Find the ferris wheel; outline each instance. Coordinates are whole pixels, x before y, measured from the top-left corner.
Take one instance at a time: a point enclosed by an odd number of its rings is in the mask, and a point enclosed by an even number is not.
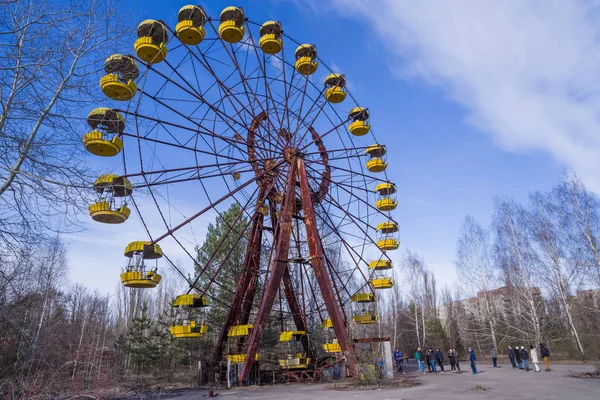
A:
[[[120,279],[127,288],[155,288],[161,281],[160,270],[168,265],[182,272],[168,255],[177,248],[189,257],[197,272],[193,279],[188,278],[189,290],[172,300],[178,316],[170,331],[174,337],[199,338],[210,332],[216,334],[215,362],[223,357],[242,364],[240,378],[244,382],[259,356],[260,338],[279,295],[282,324],[280,343],[295,343],[302,348],[279,360],[283,369],[309,368],[316,346],[309,340],[310,322],[317,319],[326,339],[317,350],[354,358],[348,331],[350,324],[368,325],[377,323],[377,291],[394,286],[388,252],[399,248],[398,225],[389,214],[397,207],[396,186],[387,179],[386,147],[374,139],[368,108],[360,106],[348,90],[346,76],[324,65],[314,44],[302,44],[286,34],[280,22],[254,23],[240,7],[226,7],[217,18],[210,18],[200,6],[181,7],[175,29],[158,20],[146,20],[138,25],[133,54],[114,54],[106,59],[100,87],[110,105],[93,109],[86,120],[91,130],[83,136],[83,144],[92,155],[117,158],[123,173],[100,176],[93,185],[99,199],[88,208],[93,221],[122,225],[134,209],[147,232],[139,232],[141,240],[126,244],[124,254],[129,261]],[[239,204],[239,213],[201,266],[197,260],[194,223],[222,214],[231,203]],[[223,326],[209,326],[201,317],[203,308],[211,307],[210,288],[216,285],[233,294]],[[220,270],[238,243],[245,244],[244,264],[233,286],[221,281]],[[164,228],[159,233],[145,222],[151,217]],[[226,350],[228,341],[237,343]]]

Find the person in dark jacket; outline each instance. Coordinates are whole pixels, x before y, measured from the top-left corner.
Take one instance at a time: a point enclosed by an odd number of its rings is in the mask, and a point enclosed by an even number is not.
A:
[[[458,351],[455,349],[453,349],[453,351],[456,357],[456,367],[458,372],[461,372],[460,367],[459,359],[460,357]]]
[[[470,365],[472,370],[472,374],[477,374],[476,363],[476,357],[475,353],[473,349],[469,347],[469,355]]]
[[[527,350],[526,350],[524,346],[521,346],[520,353],[521,358],[523,362],[525,370],[528,371],[530,370],[529,365],[529,354]]]
[[[425,355],[425,359],[428,369],[429,373],[432,373],[431,362],[432,351],[431,350],[427,350]]]
[[[511,346],[508,346],[508,350],[507,352],[508,356],[513,368],[517,368],[517,366],[515,360],[515,355],[514,351]]]
[[[436,352],[436,359],[441,370],[441,372],[444,372],[444,364],[443,353],[439,347]]]
[[[456,371],[456,354],[454,351],[454,349],[450,349],[448,352],[448,357],[451,368],[451,371]]]
[[[544,364],[546,364],[546,371],[550,371],[550,364],[548,361],[548,357],[550,357],[550,352],[544,343],[540,343],[540,355],[544,360]]]
[[[429,357],[431,368],[433,372],[433,373],[437,374],[436,361],[436,356],[435,352],[431,349],[428,350],[429,353]]]
[[[494,346],[493,348],[493,345],[490,351],[490,355],[492,359],[493,363],[493,367],[496,368],[497,368],[497,352]]]
[[[394,358],[396,363],[397,371],[398,374],[403,374],[403,365],[404,359],[403,361],[404,355],[402,351],[400,351],[396,350],[394,353]]]
[[[518,364],[518,368],[521,370],[523,370],[523,368],[521,356],[520,354],[521,354],[518,346],[515,346],[514,351],[516,361]]]

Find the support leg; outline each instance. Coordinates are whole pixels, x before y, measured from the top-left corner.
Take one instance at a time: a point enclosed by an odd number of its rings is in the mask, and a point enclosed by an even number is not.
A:
[[[332,287],[332,283],[325,265],[324,260],[323,252],[319,238],[315,213],[313,208],[309,184],[303,160],[298,158],[298,174],[308,240],[311,264],[313,269],[330,318],[333,324],[336,337],[347,358],[348,370],[351,375],[355,375],[355,364],[356,360],[353,347],[349,340],[343,317],[342,312],[337,303]]]
[[[213,362],[216,364],[221,361],[224,345],[227,339],[227,334],[229,329],[239,317],[242,306],[245,306],[244,301],[253,278],[257,276],[260,264],[260,248],[262,240],[262,228],[264,217],[260,212],[255,212],[254,219],[250,233],[250,239],[245,258],[244,268],[237,285],[234,297],[226,318],[219,335],[215,349],[213,353]]]
[[[281,224],[278,228],[279,233],[276,244],[275,255],[272,268],[251,334],[248,340],[248,347],[240,378],[243,384],[245,383],[254,363],[255,356],[259,347],[263,329],[267,323],[277,292],[287,265],[292,224],[292,214],[295,198],[296,168],[296,163],[291,163],[288,177],[284,203],[282,208],[280,217]]]

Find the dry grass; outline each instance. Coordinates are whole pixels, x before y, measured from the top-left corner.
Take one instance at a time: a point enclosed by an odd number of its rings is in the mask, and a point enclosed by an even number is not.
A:
[[[478,391],[486,391],[491,390],[491,388],[483,386],[484,385],[476,384],[475,386],[469,389],[469,390]]]
[[[349,380],[342,382],[333,384],[328,386],[328,389],[341,391],[354,390],[374,390],[400,388],[408,388],[422,384],[413,377],[398,377],[400,378],[388,379],[381,379],[374,383],[366,383],[360,380]]]

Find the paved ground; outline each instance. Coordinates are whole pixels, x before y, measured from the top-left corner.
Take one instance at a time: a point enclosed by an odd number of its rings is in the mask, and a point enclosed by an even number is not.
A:
[[[576,379],[566,376],[572,371],[584,371],[592,368],[588,365],[554,365],[552,371],[539,373],[514,370],[509,366],[504,365],[496,369],[486,365],[479,365],[479,374],[473,375],[469,372],[458,374],[446,372],[435,375],[419,375],[418,379],[422,385],[408,388],[360,391],[339,391],[329,389],[330,384],[302,385],[283,385],[267,387],[244,388],[219,391],[219,397],[226,399],[271,399],[275,400],[290,399],[308,400],[360,398],[364,399],[411,400],[443,399],[462,400],[480,399],[493,400],[503,400],[552,399],[569,400],[600,399],[600,379]],[[193,400],[202,398],[206,391],[191,391],[161,398],[172,400]],[[477,384],[490,390],[472,390]],[[468,363],[463,366],[468,368]]]

